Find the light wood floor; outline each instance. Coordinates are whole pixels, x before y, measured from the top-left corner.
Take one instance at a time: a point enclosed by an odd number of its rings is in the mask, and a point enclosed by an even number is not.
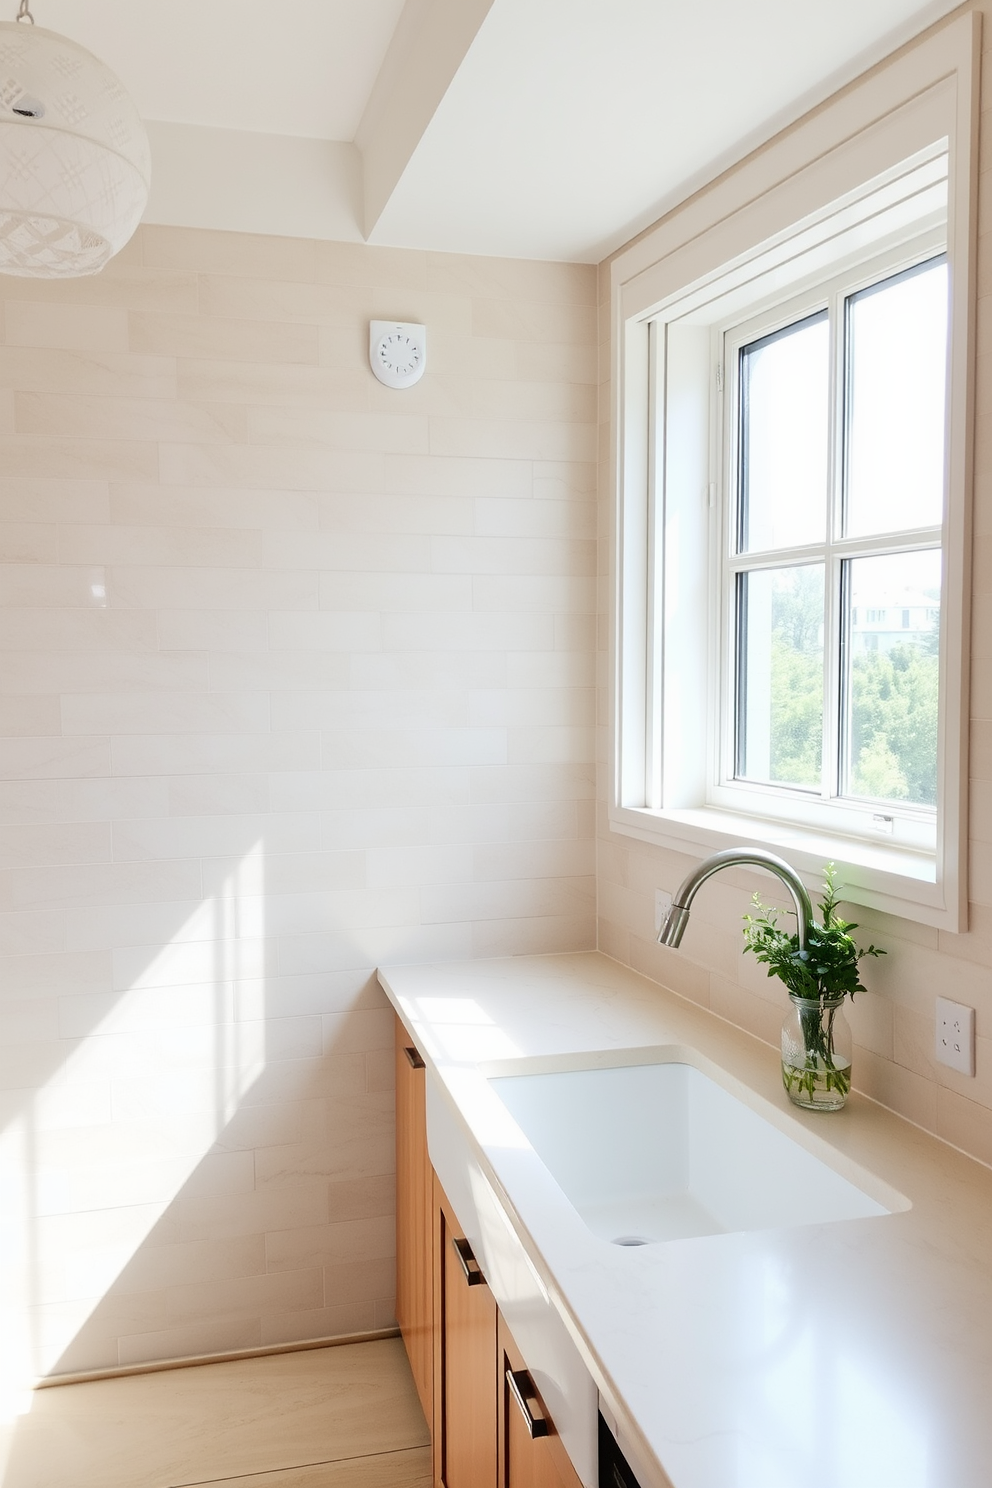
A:
[[[8,1431],[0,1426],[0,1480],[3,1488],[200,1488],[207,1484],[233,1488],[430,1488],[429,1437],[400,1340],[389,1339],[54,1388],[35,1392],[31,1410]]]

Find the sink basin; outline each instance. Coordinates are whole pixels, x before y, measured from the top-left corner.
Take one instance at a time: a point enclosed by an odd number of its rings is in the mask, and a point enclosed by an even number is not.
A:
[[[695,1066],[682,1061],[490,1077],[489,1084],[590,1231],[604,1240],[630,1246],[724,1233],[804,1225],[883,1215],[907,1204],[895,1193],[885,1205]]]

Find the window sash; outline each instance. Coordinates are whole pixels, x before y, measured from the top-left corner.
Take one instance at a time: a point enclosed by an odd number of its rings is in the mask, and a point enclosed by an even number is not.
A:
[[[721,631],[718,695],[712,708],[718,736],[716,767],[707,799],[713,804],[861,835],[875,828],[897,837],[905,846],[932,852],[936,834],[936,808],[899,801],[862,799],[845,790],[845,613],[844,578],[853,559],[944,548],[944,525],[851,537],[844,536],[849,371],[848,360],[848,306],[855,297],[943,260],[946,246],[931,232],[768,309],[744,322],[716,327],[712,341],[715,362],[713,386],[726,391],[714,397],[714,440],[721,479],[719,485],[720,531],[714,563]],[[825,313],[830,323],[828,482],[826,526],[823,542],[744,551],[746,537],[742,510],[746,497],[743,438],[742,366],[744,349],[780,336],[796,325]],[[814,563],[824,565],[823,740],[820,789],[752,780],[741,776],[739,614],[740,575]],[[887,819],[880,829],[875,819],[881,814]]]

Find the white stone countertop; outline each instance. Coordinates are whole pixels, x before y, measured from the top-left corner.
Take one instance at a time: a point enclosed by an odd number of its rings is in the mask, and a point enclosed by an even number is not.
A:
[[[782,1088],[776,1051],[599,953],[380,968],[379,979],[428,1064],[465,1121],[474,1152],[512,1205],[515,1224],[527,1212],[525,1183],[478,1119],[473,1084],[502,1061],[669,1045],[692,1048],[805,1130],[807,1142],[827,1142],[840,1172],[854,1163],[906,1196],[912,1207],[882,1217],[675,1241],[629,1250],[598,1241],[577,1252],[549,1223],[523,1230],[525,1244],[590,1371],[656,1484],[695,1488],[988,1488],[992,1481],[992,1171],[855,1092],[841,1113],[804,1113],[791,1105]]]

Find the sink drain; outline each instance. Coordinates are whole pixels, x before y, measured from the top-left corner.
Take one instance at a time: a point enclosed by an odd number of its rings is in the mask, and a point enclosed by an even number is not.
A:
[[[623,1235],[614,1238],[611,1243],[619,1246],[628,1247],[635,1247],[642,1246],[653,1243],[650,1237],[638,1235]]]

